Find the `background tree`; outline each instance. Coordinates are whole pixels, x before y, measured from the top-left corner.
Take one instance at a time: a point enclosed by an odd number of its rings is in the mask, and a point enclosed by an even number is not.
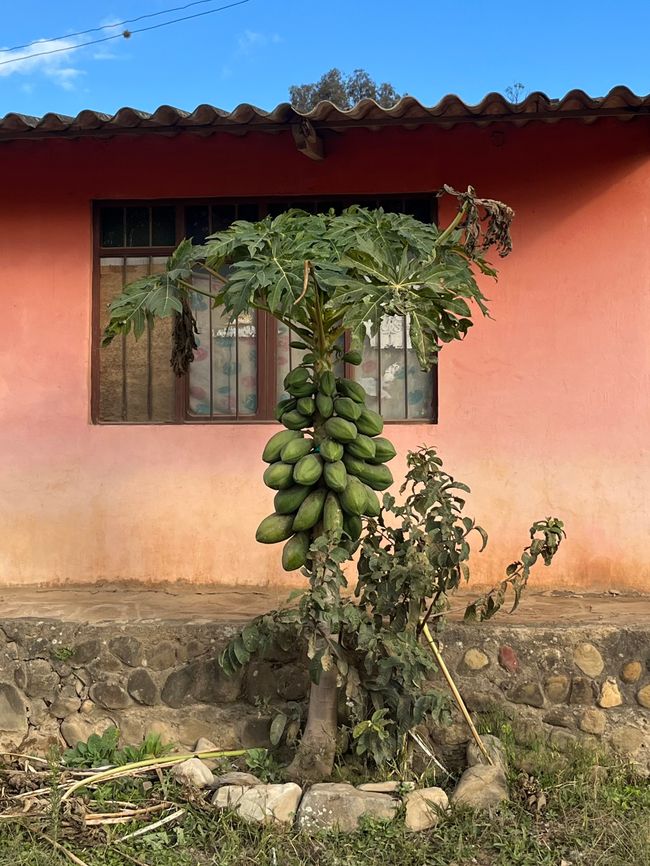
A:
[[[358,731],[365,744],[384,739],[390,709],[407,707],[398,691],[421,679],[428,668],[417,645],[417,620],[433,580],[447,561],[447,551],[425,546],[431,527],[407,540],[408,529],[393,537],[380,531],[382,505],[375,491],[384,491],[394,480],[386,464],[396,451],[382,433],[383,419],[365,406],[366,393],[359,384],[336,373],[341,361],[360,364],[360,350],[367,328],[375,336],[385,316],[407,316],[411,341],[423,370],[431,367],[442,344],[464,337],[472,324],[473,304],[487,315],[486,299],[476,281],[475,271],[495,278],[496,272],[484,257],[491,247],[506,256],[511,248],[509,227],[513,212],[502,203],[444,188],[458,199],[458,213],[445,229],[406,216],[353,206],[342,213],[312,215],[296,209],[256,223],[239,221],[198,247],[185,240],[171,256],[165,272],[135,281],[111,304],[105,344],[121,333],[143,334],[148,320],[174,314],[172,364],[178,375],[186,372],[193,359],[195,325],[190,308],[193,294],[192,273],[206,270],[222,281],[220,292],[208,296],[233,319],[252,308],[270,313],[290,328],[304,359],[284,380],[289,395],[278,403],[277,417],[286,429],[273,435],[263,452],[265,484],[275,490],[274,511],[259,525],[256,538],[263,543],[284,543],[282,562],[287,571],[302,568],[310,584],[298,607],[267,616],[245,630],[229,647],[221,662],[227,671],[243,664],[278,634],[306,637],[312,682],[307,724],[291,771],[295,776],[317,778],[331,773],[337,734],[337,687],[350,673],[349,655],[362,651],[370,678],[376,666],[386,668],[378,680],[392,695],[370,718],[371,727]],[[384,640],[384,613],[379,602],[364,601],[365,616],[376,605],[368,631],[357,607],[344,602],[340,592],[346,581],[340,566],[355,552],[366,520],[370,528],[363,558],[363,599],[372,599],[373,573],[405,574],[418,558],[434,556],[438,569],[427,568],[431,579],[405,595],[402,607],[411,608],[409,639]],[[434,491],[457,485],[439,473],[435,455],[424,460],[429,469],[410,480]],[[466,553],[466,541],[455,533],[463,525],[465,534],[475,527],[454,513],[447,542]],[[347,332],[352,348],[346,352],[340,344]],[[367,639],[363,646],[352,643],[362,633]],[[383,540],[393,545],[393,551],[381,551]],[[425,508],[419,516],[435,521]],[[394,510],[403,519],[413,512]],[[436,505],[429,496],[429,512]],[[394,500],[382,504],[394,509]]]
[[[289,90],[292,106],[299,112],[310,112],[320,101],[329,101],[342,109],[350,109],[362,99],[367,98],[373,99],[382,107],[389,108],[401,98],[393,86],[385,82],[378,85],[364,69],[355,69],[352,74],[344,74],[336,67],[327,72],[315,83],[291,86]]]

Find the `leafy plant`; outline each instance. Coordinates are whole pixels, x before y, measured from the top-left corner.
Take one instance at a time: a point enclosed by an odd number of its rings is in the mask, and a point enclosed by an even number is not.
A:
[[[245,758],[246,764],[251,773],[255,775],[264,782],[276,782],[280,780],[282,775],[281,768],[271,753],[267,749],[259,748],[254,749],[249,749]]]
[[[63,763],[69,767],[84,768],[96,768],[111,765],[120,765],[163,756],[170,753],[172,749],[171,745],[164,744],[158,734],[148,734],[140,745],[126,745],[123,749],[118,748],[120,733],[116,726],[110,726],[101,734],[91,734],[86,742],[79,742],[72,748],[65,751],[63,755]]]

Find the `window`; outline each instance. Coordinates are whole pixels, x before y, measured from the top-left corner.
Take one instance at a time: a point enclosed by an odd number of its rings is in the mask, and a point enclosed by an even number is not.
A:
[[[177,380],[169,365],[172,321],[157,321],[138,342],[130,335],[114,341],[109,348],[100,349],[101,335],[107,320],[107,306],[128,283],[144,275],[161,272],[170,253],[184,236],[200,243],[211,233],[227,227],[236,219],[257,220],[268,214],[275,215],[290,207],[301,207],[311,212],[339,211],[353,203],[411,214],[422,220],[435,219],[435,199],[431,196],[361,197],[322,199],[161,202],[98,203],[95,210],[95,287],[92,420],[101,423],[161,423],[252,422],[273,420],[275,405],[282,395],[284,375],[300,362],[301,353],[288,345],[293,337],[285,326],[264,313],[253,311],[230,324],[199,292],[193,294],[192,305],[199,331],[198,349],[188,375]],[[363,364],[357,368],[348,366],[340,372],[362,383],[369,395],[368,403],[390,421],[437,421],[437,371],[423,373],[419,368],[404,318],[396,317],[383,322],[379,334],[365,340]],[[213,291],[212,278],[208,273],[194,277],[197,288]]]

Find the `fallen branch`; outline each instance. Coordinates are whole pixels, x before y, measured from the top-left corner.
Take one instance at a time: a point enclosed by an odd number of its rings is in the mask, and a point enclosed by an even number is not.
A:
[[[127,823],[137,819],[142,816],[168,809],[172,804],[165,802],[147,807],[124,810],[122,812],[104,813],[90,813],[86,814],[84,821],[87,826],[92,826]]]
[[[144,835],[180,817],[185,814],[185,809],[179,809],[171,814],[153,823],[126,835],[117,840],[118,844],[127,840]]]

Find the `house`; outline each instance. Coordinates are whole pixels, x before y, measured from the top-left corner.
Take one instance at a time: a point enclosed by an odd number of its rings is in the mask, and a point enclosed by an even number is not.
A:
[[[565,520],[569,538],[551,570],[536,573],[536,586],[647,590],[650,583],[648,536],[650,528],[650,377],[650,100],[620,86],[598,100],[576,90],[557,101],[535,92],[516,105],[493,93],[473,107],[450,95],[430,109],[407,97],[388,111],[367,100],[346,113],[325,102],[303,117],[284,104],[267,113],[245,104],[229,113],[204,105],[189,114],[164,105],[151,115],[126,108],[111,116],[85,110],[75,118],[49,114],[39,119],[9,113],[0,123],[0,246],[3,264],[0,352],[0,581],[2,585],[131,580],[268,584],[284,582],[279,548],[256,545],[254,528],[271,509],[271,494],[262,484],[261,448],[274,430],[272,411],[290,360],[287,333],[261,314],[229,326],[214,309],[197,308],[201,344],[190,376],[177,380],[169,368],[169,326],[160,323],[136,344],[131,338],[100,349],[107,304],[127,281],[163,266],[166,256],[184,235],[199,239],[236,218],[252,219],[297,204],[315,210],[357,201],[405,211],[424,219],[448,219],[453,203],[435,198],[443,182],[506,201],[516,212],[513,255],[499,264],[500,282],[487,285],[493,320],[479,320],[462,344],[445,347],[436,373],[420,373],[400,322],[392,322],[367,350],[360,376],[392,424],[388,434],[399,449],[393,472],[399,479],[407,449],[423,443],[437,444],[447,469],[473,487],[469,510],[490,531],[490,546],[473,562],[477,582],[492,583],[520,553],[533,520],[553,514]]]

